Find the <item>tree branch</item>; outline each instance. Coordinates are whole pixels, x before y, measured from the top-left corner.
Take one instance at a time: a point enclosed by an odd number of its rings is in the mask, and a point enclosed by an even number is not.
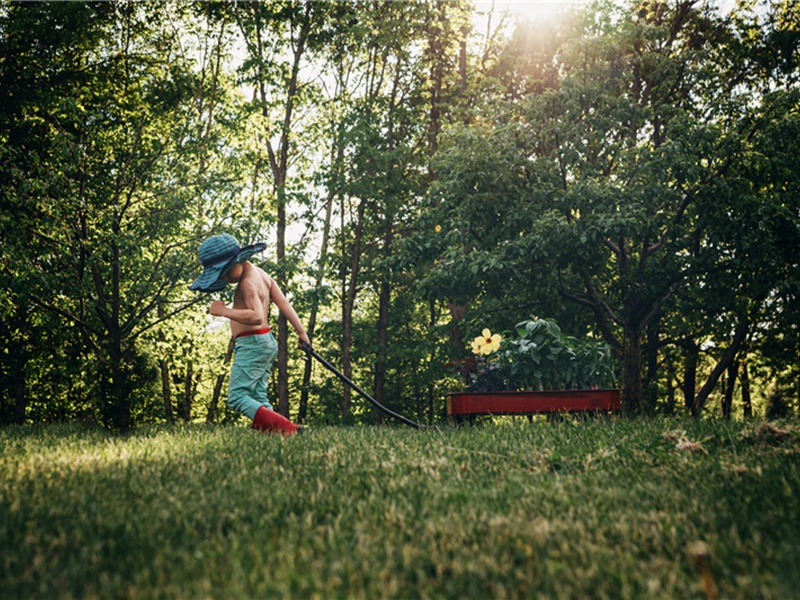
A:
[[[742,314],[737,323],[734,334],[733,340],[721,359],[715,367],[705,383],[695,397],[692,409],[693,415],[698,416],[708,397],[713,390],[722,374],[726,371],[734,359],[738,351],[748,335],[750,322],[746,314]]]
[[[186,304],[182,305],[178,308],[170,312],[150,323],[135,333],[132,333],[129,339],[134,340],[147,331],[157,325],[180,313],[197,304],[205,300],[203,297],[199,297],[194,300]]]
[[[53,305],[36,296],[32,296],[32,300],[37,306],[54,313],[71,321],[80,327],[84,332],[86,341],[90,343],[93,349],[99,354],[101,350],[92,337],[92,335],[100,337],[100,333],[79,317],[66,310]]]
[[[589,299],[568,292],[564,289],[560,287],[559,292],[563,298],[589,308],[594,312],[603,337],[617,352],[621,352],[623,348],[616,335],[613,333],[603,309],[610,310],[608,306],[604,304],[602,305]],[[617,319],[611,312],[612,319]]]

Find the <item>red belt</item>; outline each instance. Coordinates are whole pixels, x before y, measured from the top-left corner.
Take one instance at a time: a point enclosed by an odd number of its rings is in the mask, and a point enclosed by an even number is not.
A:
[[[236,335],[234,339],[237,339],[248,336],[266,334],[271,332],[270,327],[260,329],[256,330],[250,330],[242,332]]]

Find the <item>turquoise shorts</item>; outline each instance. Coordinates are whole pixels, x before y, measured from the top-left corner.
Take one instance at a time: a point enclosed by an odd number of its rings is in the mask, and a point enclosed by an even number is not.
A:
[[[267,389],[272,363],[277,353],[277,343],[272,333],[255,334],[237,338],[234,343],[234,358],[231,371],[228,399],[228,405],[233,409],[243,414],[252,420],[260,406],[272,409],[271,405],[268,400]]]

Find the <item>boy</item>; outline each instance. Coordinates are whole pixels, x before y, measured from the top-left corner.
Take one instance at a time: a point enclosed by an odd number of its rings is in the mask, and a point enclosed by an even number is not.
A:
[[[209,311],[211,315],[229,318],[234,345],[235,355],[231,370],[228,403],[232,408],[250,418],[254,429],[288,435],[296,433],[299,427],[281,415],[273,411],[267,397],[267,387],[271,365],[277,353],[277,343],[270,329],[268,320],[271,300],[297,331],[301,343],[311,344],[308,336],[296,313],[275,281],[264,271],[247,260],[253,255],[266,249],[266,244],[258,243],[241,248],[234,236],[222,234],[213,236],[202,243],[198,252],[205,271],[191,284],[190,289],[208,292],[221,290],[229,283],[237,284],[232,308],[227,307],[222,301],[212,301]]]

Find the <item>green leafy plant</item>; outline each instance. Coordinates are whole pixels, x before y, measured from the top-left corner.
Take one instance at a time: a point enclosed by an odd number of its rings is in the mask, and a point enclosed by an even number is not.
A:
[[[555,321],[551,319],[535,318],[516,324],[515,334],[501,337],[495,334],[493,344],[488,344],[493,337],[487,330],[472,342],[472,351],[478,356],[467,364],[471,367],[462,371],[468,391],[533,390],[584,389],[613,386],[615,381],[611,348],[605,343],[597,340],[581,340],[563,333]]]
[[[590,340],[582,341],[564,334],[553,319],[535,318],[516,324],[516,337],[505,337],[497,359],[505,373],[509,388],[521,390],[568,389],[584,389],[611,385],[614,380],[612,355],[610,347],[602,341]]]

